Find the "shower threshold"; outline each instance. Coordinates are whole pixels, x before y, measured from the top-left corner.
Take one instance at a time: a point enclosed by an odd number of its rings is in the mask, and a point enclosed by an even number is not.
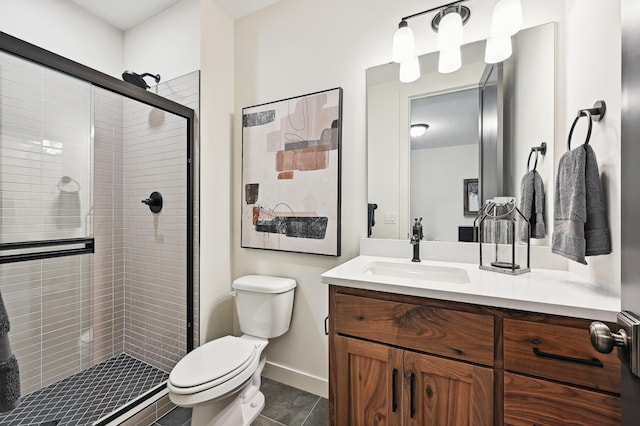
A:
[[[67,426],[76,425],[89,425],[113,412],[124,405],[166,381],[169,374],[148,364],[126,354],[120,354],[94,366],[25,396],[23,396],[19,406],[11,412],[0,414],[0,424],[4,426],[25,425]]]

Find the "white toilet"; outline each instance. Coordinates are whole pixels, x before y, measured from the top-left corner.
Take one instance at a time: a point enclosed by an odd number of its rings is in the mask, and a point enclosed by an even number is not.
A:
[[[244,334],[240,337],[224,336],[196,348],[179,361],[170,374],[167,385],[171,401],[178,406],[193,408],[191,425],[196,426],[212,425],[237,426],[248,426],[260,413],[264,407],[264,396],[260,391],[261,374],[266,360],[262,353],[268,343],[268,339],[277,337],[288,331],[291,318],[296,281],[292,279],[266,276],[251,275],[238,278],[233,283],[237,311],[241,330]]]

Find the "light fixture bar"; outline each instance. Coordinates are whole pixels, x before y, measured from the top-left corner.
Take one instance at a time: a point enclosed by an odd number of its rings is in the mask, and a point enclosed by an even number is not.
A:
[[[418,16],[435,11],[439,11],[459,4],[469,0],[458,0],[453,2],[433,8],[413,14],[405,17],[401,18],[401,20],[406,20],[411,19]]]

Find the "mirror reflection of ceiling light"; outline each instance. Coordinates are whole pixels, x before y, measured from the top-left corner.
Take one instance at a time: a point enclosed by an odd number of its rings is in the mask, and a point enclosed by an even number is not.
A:
[[[428,124],[418,123],[420,124],[412,124],[410,127],[410,136],[414,138],[424,135],[429,126]]]
[[[438,33],[437,46],[439,53],[438,71],[442,73],[449,73],[458,70],[462,65],[460,48],[463,43],[463,27],[470,17],[470,9],[459,4],[467,0],[459,0],[445,5],[420,12],[402,18],[394,35],[393,40],[392,61],[400,64],[400,82],[409,83],[418,79],[420,75],[420,69],[415,47],[415,39],[412,31],[407,24],[409,19],[434,11],[439,11],[432,20],[431,25],[432,29]],[[521,0],[499,0],[493,10],[490,34],[487,40],[485,56],[485,62],[490,63],[502,62],[512,54],[511,37],[521,29],[523,24]]]

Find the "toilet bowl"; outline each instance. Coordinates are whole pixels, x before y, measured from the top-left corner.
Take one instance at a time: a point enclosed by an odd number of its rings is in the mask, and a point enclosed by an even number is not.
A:
[[[192,407],[192,426],[248,426],[260,413],[264,407],[264,396],[260,391],[261,374],[266,361],[263,351],[268,343],[268,339],[278,337],[288,331],[291,318],[295,281],[286,278],[250,275],[236,279],[233,283],[234,292],[240,327],[244,334],[240,337],[226,336],[211,341],[193,350],[178,362],[171,372],[167,384],[170,399],[175,405],[183,407]]]

